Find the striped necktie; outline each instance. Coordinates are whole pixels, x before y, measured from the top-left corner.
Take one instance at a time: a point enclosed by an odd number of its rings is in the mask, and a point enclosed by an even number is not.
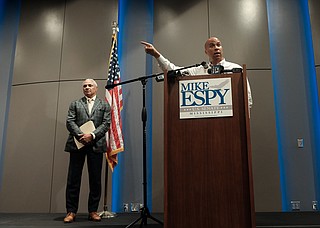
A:
[[[90,98],[88,98],[87,102],[88,100],[88,106],[89,114],[91,114],[91,111],[94,103],[94,99]]]

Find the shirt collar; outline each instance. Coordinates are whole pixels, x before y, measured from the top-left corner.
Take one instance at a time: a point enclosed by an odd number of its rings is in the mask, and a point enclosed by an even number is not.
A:
[[[223,66],[224,65],[226,61],[224,57],[220,62],[215,65],[222,65]],[[214,65],[210,62],[209,65],[212,66]]]
[[[91,98],[87,97],[86,96],[87,101],[90,100],[95,101],[96,99],[96,95]]]

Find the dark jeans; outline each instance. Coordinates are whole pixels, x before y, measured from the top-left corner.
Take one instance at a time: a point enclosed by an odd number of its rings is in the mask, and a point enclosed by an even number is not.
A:
[[[85,161],[87,157],[87,165],[89,177],[89,189],[88,208],[88,212],[96,212],[98,208],[101,195],[101,176],[103,160],[103,153],[94,153],[91,147],[84,147],[76,152],[70,152],[69,168],[68,173],[67,185],[66,190],[66,206],[67,212],[77,213],[78,209],[80,189],[82,176],[82,172]]]

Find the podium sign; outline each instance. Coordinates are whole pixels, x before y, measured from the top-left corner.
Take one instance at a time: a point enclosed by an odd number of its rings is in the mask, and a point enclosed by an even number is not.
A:
[[[231,116],[233,115],[232,102],[232,95],[231,78],[207,78],[209,79],[189,80],[183,80],[179,81],[180,119],[197,118],[222,117]]]
[[[199,227],[203,228],[220,227],[255,228],[255,218],[251,161],[250,127],[245,66],[242,73],[192,76],[186,77],[169,78],[165,76],[164,87],[164,220],[165,228],[190,227]],[[193,106],[204,104],[202,108],[210,105],[210,112],[218,111],[229,116],[208,119],[206,114],[200,113],[205,111]],[[181,114],[181,108],[191,108],[187,113]],[[211,113],[213,117],[218,116],[218,113]],[[190,116],[186,118],[180,116],[185,114]],[[227,98],[230,94],[231,100]]]

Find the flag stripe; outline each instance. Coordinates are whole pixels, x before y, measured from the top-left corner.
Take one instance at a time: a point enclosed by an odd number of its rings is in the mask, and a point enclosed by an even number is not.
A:
[[[120,86],[116,86],[109,90],[106,90],[105,100],[108,102],[111,108],[111,119],[110,128],[107,134],[107,145],[106,158],[108,162],[110,169],[113,171],[118,162],[117,155],[120,152],[124,151],[124,143],[123,139],[122,130],[121,111],[123,107],[122,92],[121,84]],[[115,32],[112,38],[112,45],[109,60],[109,65],[107,85],[112,85],[116,84],[120,82],[120,69],[118,61],[117,46],[117,36]]]

